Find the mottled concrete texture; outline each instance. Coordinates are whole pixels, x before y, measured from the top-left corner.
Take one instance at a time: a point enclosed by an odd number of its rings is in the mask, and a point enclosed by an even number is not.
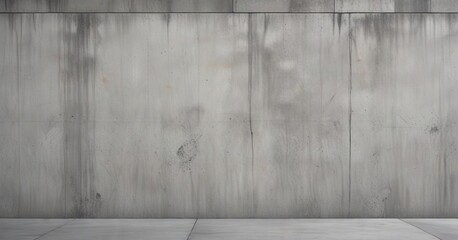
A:
[[[242,239],[264,239],[268,240],[281,239],[327,240],[339,240],[343,239],[352,240],[438,240],[433,236],[428,234],[417,228],[397,219],[258,219],[254,220],[250,219],[199,219],[190,237],[191,240],[208,240],[219,239],[223,240]]]
[[[71,240],[94,239],[98,239],[103,240],[107,239],[114,240],[122,240],[126,239],[133,240],[142,240],[146,239],[157,240],[186,240],[193,227],[196,220],[194,219],[96,219],[76,219],[70,223],[43,236],[39,239],[46,240]]]
[[[0,12],[108,12],[259,12],[325,12],[329,13],[338,12],[409,12],[413,13],[422,12],[458,12],[458,1],[452,0],[0,0]]]
[[[2,47],[2,76],[7,76],[2,83],[6,90],[2,90],[2,136],[1,155],[5,165],[0,176],[2,184],[2,216],[153,217],[346,216],[349,204],[348,174],[349,158],[348,86],[349,82],[348,15],[269,15],[177,14],[146,15],[104,14],[78,15],[70,14],[36,15],[22,14],[18,15],[1,15]],[[335,67],[329,71],[320,68],[331,60]],[[323,183],[318,189],[313,184],[316,180]],[[324,174],[329,171],[333,172],[332,178]]]
[[[411,14],[407,15],[351,15],[352,32],[351,51],[352,84],[351,171],[351,210],[352,216],[363,216],[456,217],[458,213],[458,189],[457,178],[458,164],[456,160],[457,150],[457,134],[458,108],[455,103],[458,99],[455,93],[458,88],[456,77],[458,73],[456,66],[458,62],[458,17],[454,15],[432,15]]]
[[[431,8],[431,1],[435,1],[433,0],[395,0],[395,12],[430,12]]]
[[[458,238],[458,219],[403,219],[403,221],[417,227],[430,234],[435,236],[439,239],[444,240],[454,240]]]
[[[395,8],[395,0],[335,0],[335,11],[338,12],[394,12]]]
[[[0,14],[0,217],[301,217],[458,217],[458,161],[458,109],[457,105],[458,16],[450,14],[176,14]]]
[[[279,14],[265,15],[261,14],[251,16],[250,29],[250,52],[251,130],[253,134],[252,185],[253,183],[254,216],[266,217],[271,216],[283,217],[294,216],[302,217],[309,216],[346,216],[349,204],[348,174],[349,158],[349,91],[349,70],[348,15],[291,15]],[[322,68],[330,64],[333,68]],[[319,185],[311,184],[320,181]]]
[[[66,219],[0,219],[0,240],[9,240],[13,239],[26,240],[40,239],[45,240],[74,240],[87,239],[110,240],[142,240],[146,239],[159,240],[212,240],[239,239],[244,240],[267,239],[341,240],[435,240],[439,239],[448,240],[455,240],[458,236],[456,219]]]
[[[9,12],[232,12],[232,0],[0,0],[0,11]]]
[[[251,216],[252,210],[251,161],[252,157],[249,115],[248,15],[190,15],[120,15],[74,15],[70,14],[48,15],[21,15],[0,15],[1,63],[1,133],[0,153],[2,164],[0,178],[2,197],[0,208],[1,216],[137,217],[236,216]]]
[[[431,11],[434,12],[458,12],[458,1],[454,0],[430,0],[431,2]]]
[[[334,0],[234,0],[234,11],[237,12],[334,12]]]
[[[0,240],[32,240],[37,239],[42,236],[49,232],[65,225],[73,221],[72,219],[0,219]]]

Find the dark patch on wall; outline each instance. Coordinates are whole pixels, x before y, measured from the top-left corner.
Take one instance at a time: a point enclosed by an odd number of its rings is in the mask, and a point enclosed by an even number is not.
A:
[[[65,8],[65,4],[60,0],[47,0],[47,7],[48,11],[53,12],[58,12]]]
[[[199,151],[199,142],[200,135],[199,137],[193,138],[190,139],[184,142],[178,149],[176,153],[180,161],[180,167],[185,170],[190,170],[192,162],[196,157]]]
[[[433,126],[429,129],[429,133],[432,134],[434,134],[438,132],[439,132],[439,128],[437,126]]]
[[[395,3],[395,12],[429,12],[430,10],[430,1],[432,0],[396,0]]]
[[[326,0],[314,1],[294,0],[290,0],[290,3],[289,12],[334,12],[334,0]]]
[[[335,29],[335,24],[337,21],[337,24],[339,32],[339,36],[340,36],[342,23],[342,15],[344,14],[340,13],[336,13],[335,15],[334,13],[333,22],[333,29]]]

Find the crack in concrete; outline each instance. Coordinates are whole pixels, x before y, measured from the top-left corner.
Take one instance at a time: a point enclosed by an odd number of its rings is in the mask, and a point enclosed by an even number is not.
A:
[[[46,232],[34,239],[35,240],[39,239],[48,234],[65,226],[65,225],[69,225],[68,224],[75,221],[77,219],[73,219],[73,220],[68,221],[65,223],[61,225]]]
[[[191,230],[188,235],[186,239],[187,240],[189,240],[192,233],[198,220],[198,218],[196,218],[196,219],[191,229]]]
[[[399,218],[399,220],[407,224],[420,230],[425,233],[434,237],[440,240],[443,240],[437,236],[433,234],[428,232],[421,228],[406,221],[403,221],[405,220]]]

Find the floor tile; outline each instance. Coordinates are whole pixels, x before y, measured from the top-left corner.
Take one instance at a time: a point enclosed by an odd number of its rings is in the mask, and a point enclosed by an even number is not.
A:
[[[260,239],[266,240],[273,239],[298,239],[305,240],[309,239],[318,240],[378,240],[437,240],[435,237],[397,219],[259,219],[255,220],[241,219],[199,219],[189,239],[196,240],[218,239],[222,240],[231,239],[243,240]]]
[[[458,239],[458,219],[404,219],[402,220],[417,227],[428,233],[433,235],[442,240],[454,240]]]
[[[0,219],[0,240],[24,240],[35,239],[44,234],[63,225],[73,220],[71,219],[6,219]]]
[[[59,229],[48,234],[40,239],[43,240],[79,240],[92,239],[103,240],[107,239],[114,240],[141,240],[145,239],[160,240],[185,240],[193,227],[195,219],[78,219],[73,222]]]

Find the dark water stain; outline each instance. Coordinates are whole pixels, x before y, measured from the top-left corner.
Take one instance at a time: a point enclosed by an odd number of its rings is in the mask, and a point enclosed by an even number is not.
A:
[[[94,175],[94,168],[92,160],[94,159],[95,152],[93,148],[93,134],[90,130],[94,122],[88,117],[92,116],[89,101],[94,98],[95,64],[95,57],[94,57],[96,33],[98,21],[96,15],[82,14],[76,14],[72,15],[67,15],[62,18],[62,25],[60,55],[63,58],[60,67],[60,75],[63,84],[64,134],[65,138],[64,147],[64,159],[66,182],[65,186],[66,202],[73,205],[66,207],[69,211],[69,217],[92,217],[97,215],[98,209],[100,209],[100,199],[96,199],[96,194],[93,181]]]
[[[334,13],[333,20],[333,31],[335,28],[335,24],[337,21],[337,26],[339,31],[339,35],[341,33],[342,21],[342,15],[344,14],[340,13],[336,13],[335,15]]]
[[[429,129],[429,133],[432,134],[434,134],[438,132],[439,132],[439,128],[437,126],[433,126]]]
[[[53,12],[58,12],[66,8],[64,6],[64,3],[62,3],[62,0],[47,0],[47,5],[48,11]]]

